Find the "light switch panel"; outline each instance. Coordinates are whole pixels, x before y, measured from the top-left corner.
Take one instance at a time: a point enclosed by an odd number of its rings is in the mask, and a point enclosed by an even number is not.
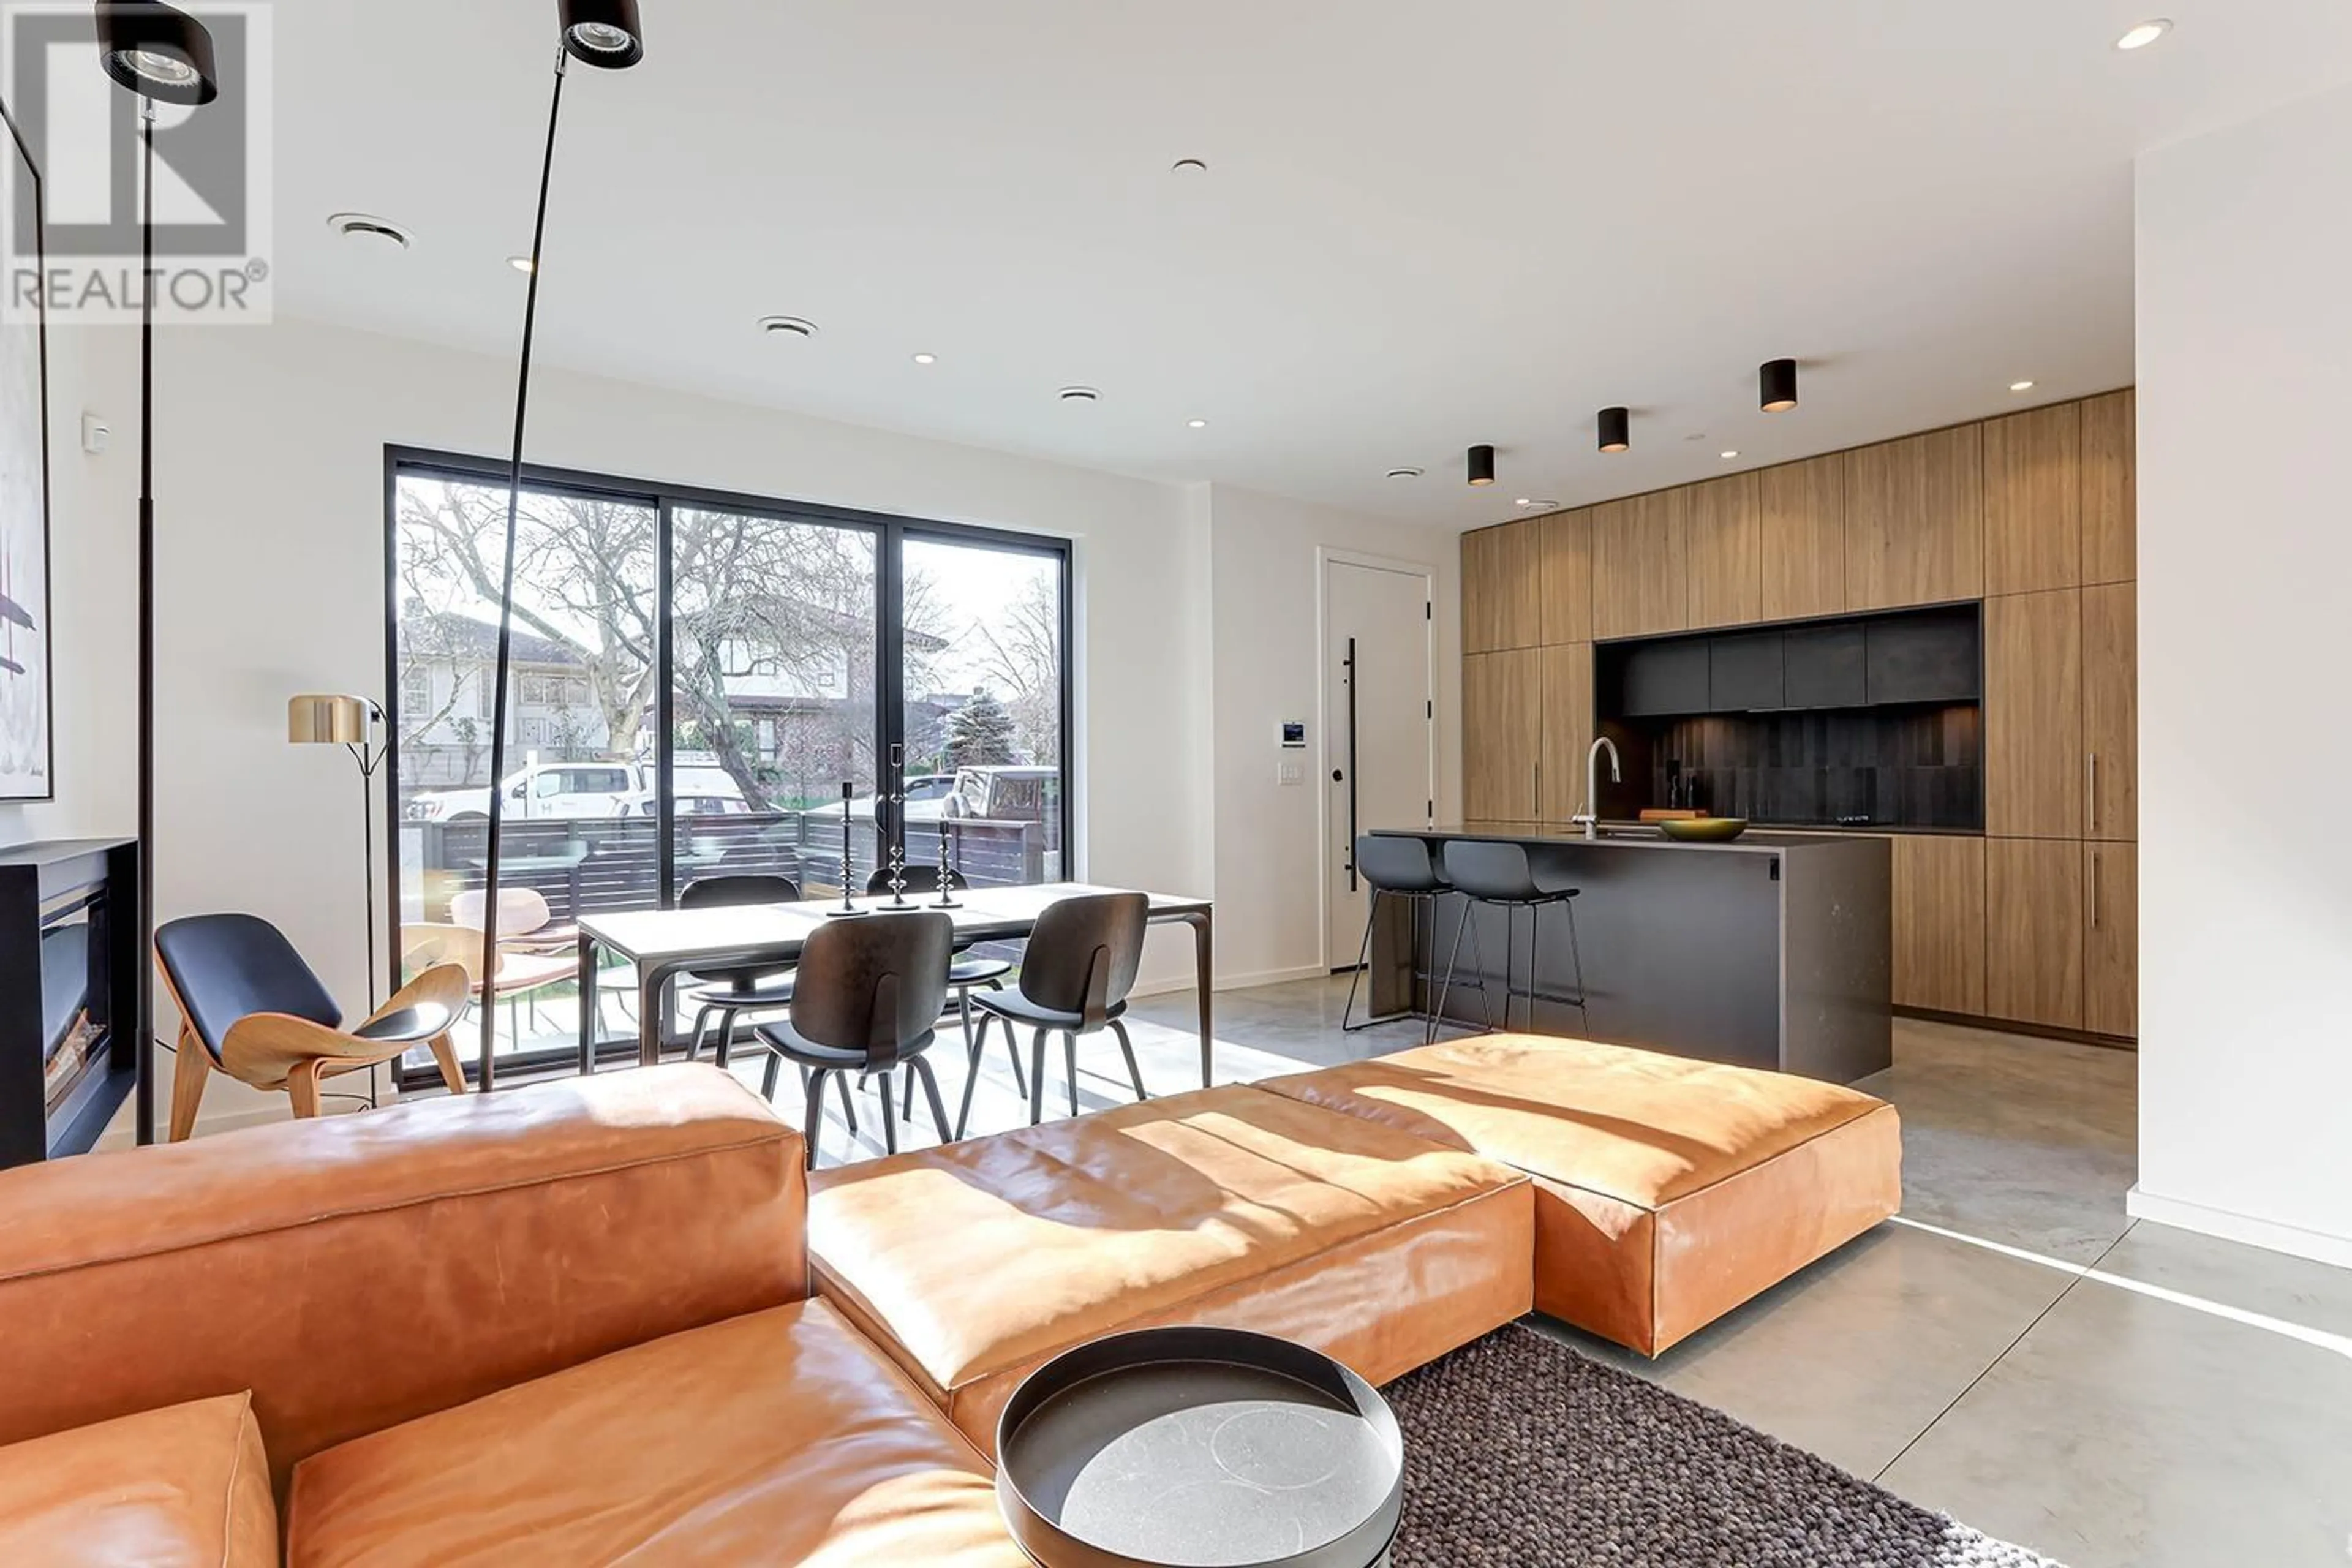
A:
[[[1279,764],[1278,784],[1285,787],[1302,786],[1304,782],[1304,771],[1302,763],[1286,760]]]

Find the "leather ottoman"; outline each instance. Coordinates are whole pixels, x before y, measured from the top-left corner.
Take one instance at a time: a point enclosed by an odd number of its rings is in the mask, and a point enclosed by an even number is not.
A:
[[[1024,1376],[1059,1351],[1112,1331],[1187,1321],[1247,1329],[1291,1339],[1334,1356],[1378,1385],[1525,1314],[1531,1303],[1532,1194],[1525,1177],[1488,1160],[1368,1121],[1245,1088],[1225,1087],[815,1174],[808,1223],[813,1268],[821,1294],[892,1355],[973,1443],[992,1456],[996,1414]]]
[[[1501,1035],[1465,1039],[1257,1085],[1260,1089],[1505,1163],[1530,1174],[1536,1186],[1535,1300],[1538,1310],[1653,1356],[1898,1212],[1902,1151],[1895,1109],[1854,1090],[1792,1076],[1724,1066],[1589,1042]]]

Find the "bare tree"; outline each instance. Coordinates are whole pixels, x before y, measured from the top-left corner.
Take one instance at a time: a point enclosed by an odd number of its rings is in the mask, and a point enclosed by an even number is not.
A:
[[[991,683],[1003,690],[1003,703],[1012,713],[1019,736],[1034,764],[1058,765],[1061,742],[1062,621],[1058,583],[1042,576],[1032,580],[1002,615],[974,625],[982,643],[981,664]]]

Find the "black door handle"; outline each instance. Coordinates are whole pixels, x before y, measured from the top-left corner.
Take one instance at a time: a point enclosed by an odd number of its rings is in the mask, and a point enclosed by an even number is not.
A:
[[[1345,774],[1343,770],[1335,770],[1332,774],[1332,783],[1344,783]]]

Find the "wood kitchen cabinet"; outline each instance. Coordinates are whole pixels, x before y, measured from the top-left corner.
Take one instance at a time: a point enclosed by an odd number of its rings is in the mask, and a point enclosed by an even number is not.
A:
[[[1760,598],[1762,572],[1759,476],[1749,472],[1688,487],[1685,526],[1690,574],[1688,624],[1693,629],[1748,624],[1761,619]]]
[[[1985,694],[1984,698],[1986,830],[1996,837],[2080,839],[2083,836],[2087,771],[2084,749],[2082,595],[2078,589],[1993,597],[1984,603]]]
[[[1984,593],[1998,595],[2074,587],[2082,583],[2083,528],[2082,414],[2078,404],[2068,403],[1985,422],[1982,437],[1985,532]]]
[[[2085,838],[2132,842],[2137,839],[2137,587],[2132,582],[2090,585],[2082,591],[2084,784],[2086,812]]]
[[[1986,840],[1986,1014],[1990,1017],[2067,1029],[2084,1028],[2087,868],[2084,844],[2062,840],[1993,838]]]
[[[1774,621],[1832,616],[1847,609],[1845,465],[1843,454],[1767,468],[1759,474],[1759,619]]]
[[[1537,805],[1539,674],[1538,651],[1529,649],[1466,655],[1463,661],[1463,742],[1465,816],[1470,820],[1521,822],[1534,819]]]
[[[1538,683],[1540,711],[1537,818],[1547,823],[1564,823],[1587,805],[1583,798],[1588,752],[1594,737],[1594,659],[1590,642],[1543,648],[1539,655]]]
[[[1684,630],[1690,625],[1690,574],[1687,533],[1688,489],[1676,489],[1612,502],[1591,509],[1593,587],[1593,637],[1603,639]]]
[[[1541,586],[1537,520],[1529,520],[1500,527],[1478,531],[1462,535],[1463,637],[1465,654],[1537,647],[1541,634]]]
[[[2083,581],[2088,584],[2137,579],[2136,392],[2126,389],[2081,403],[2082,436],[2081,491]]]
[[[2087,907],[2084,943],[2084,1029],[2105,1035],[2134,1037],[2137,1037],[2138,951],[2137,845],[2116,843],[2092,843],[2083,846]]]
[[[1893,837],[1893,1001],[1897,1005],[1972,1016],[1986,1013],[1986,843],[1980,837],[1906,835]]]
[[[1590,509],[1551,514],[1533,521],[1538,541],[1540,643],[1547,647],[1590,642],[1592,637],[1591,521]]]
[[[1984,514],[1981,426],[1969,425],[1845,452],[1845,552],[1848,607],[1859,611],[1980,597],[1984,590]]]

